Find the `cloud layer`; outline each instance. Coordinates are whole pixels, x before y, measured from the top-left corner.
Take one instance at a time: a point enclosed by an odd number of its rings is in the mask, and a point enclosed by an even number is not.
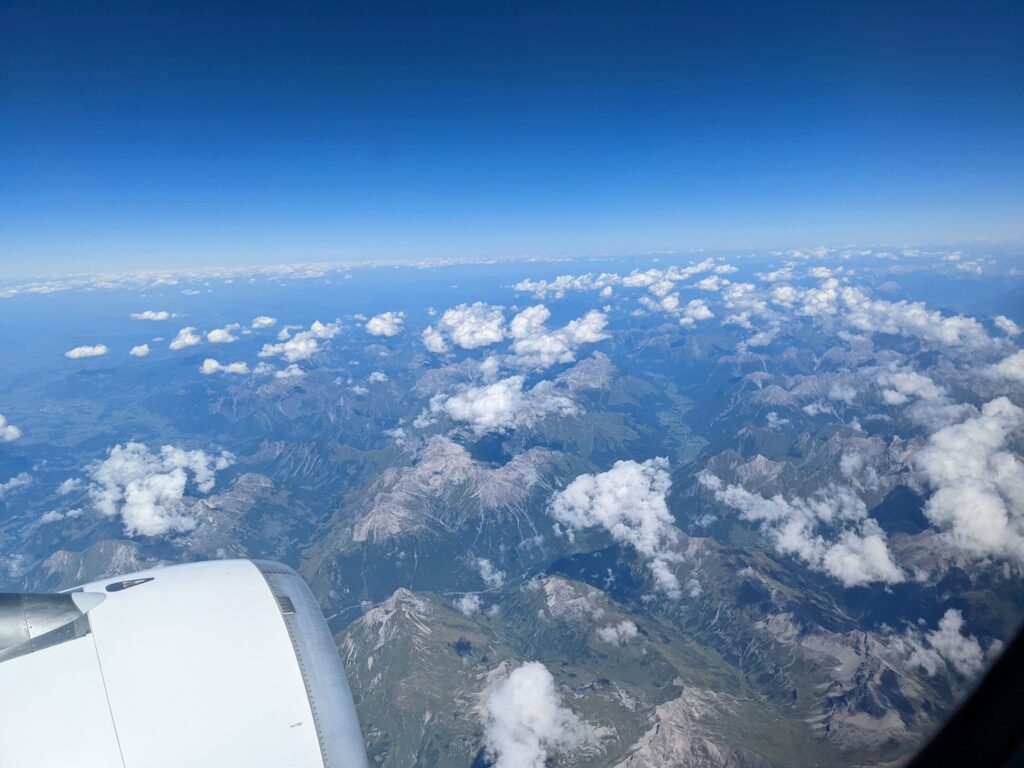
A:
[[[483,558],[478,558],[476,562],[477,568],[482,579],[487,587],[492,588],[499,588],[504,585],[506,578],[506,574],[494,566],[490,560]]]
[[[185,532],[195,527],[195,519],[185,495],[190,480],[197,492],[207,494],[214,488],[216,472],[225,469],[233,463],[233,457],[225,452],[213,456],[201,450],[188,451],[169,445],[163,445],[158,453],[154,453],[144,444],[131,442],[111,448],[107,458],[91,467],[89,474],[91,481],[88,491],[94,506],[100,513],[112,517],[120,515],[127,535],[155,536],[173,532]]]
[[[19,490],[32,484],[32,476],[26,472],[21,472],[0,484],[0,500],[2,500],[10,493]]]
[[[10,442],[16,440],[21,437],[22,433],[19,428],[9,423],[6,417],[2,414],[0,414],[0,442]]]
[[[770,498],[751,492],[736,484],[725,486],[717,476],[706,471],[697,476],[701,484],[713,492],[716,500],[738,511],[743,519],[756,523],[771,540],[779,554],[796,556],[814,569],[825,572],[848,587],[865,585],[873,582],[896,583],[904,580],[904,574],[894,562],[888,549],[885,535],[875,520],[869,517],[863,501],[849,488],[831,485],[807,497],[784,498],[780,493]]]
[[[530,389],[524,389],[525,377],[513,376],[486,385],[469,387],[453,395],[439,395],[432,398],[429,409],[432,414],[443,413],[455,421],[467,424],[477,435],[532,425],[549,414],[572,415],[578,410],[574,402],[567,396],[559,392],[551,381],[542,381]]]
[[[509,326],[509,335],[512,339],[510,363],[518,366],[539,369],[547,368],[553,365],[574,362],[576,350],[582,345],[596,342],[609,338],[604,329],[608,323],[605,313],[594,310],[558,329],[550,330],[545,325],[551,313],[544,305],[535,305],[524,310],[514,317]]]
[[[975,557],[994,557],[1024,564],[1024,463],[1005,446],[1009,436],[1024,427],[1024,411],[1004,396],[985,403],[980,413],[936,431],[912,460],[934,492],[925,505],[924,512],[928,519],[942,531],[949,542],[960,551]]]
[[[340,330],[340,325],[336,323],[323,323],[319,321],[315,321],[308,330],[299,332],[292,335],[288,327],[284,328],[278,335],[279,344],[264,344],[259,354],[260,357],[280,356],[288,362],[293,363],[312,358],[320,349],[320,342],[335,337]]]
[[[629,620],[623,620],[617,624],[601,627],[596,630],[596,634],[598,638],[607,643],[618,646],[625,646],[632,640],[639,636],[638,629],[635,623]]]
[[[402,329],[404,321],[404,312],[393,312],[389,311],[370,318],[366,323],[366,329],[368,333],[375,336],[392,337],[398,334]]]
[[[964,621],[961,612],[955,609],[948,609],[939,621],[937,629],[923,633],[911,628],[903,635],[894,640],[894,647],[899,651],[906,654],[911,665],[921,667],[930,675],[934,675],[949,666],[963,676],[971,676],[981,671],[984,664],[985,655],[978,640],[973,636],[964,632]]]
[[[1019,350],[996,363],[990,366],[985,372],[991,377],[1019,384],[1024,382],[1024,350]]]
[[[64,353],[66,358],[73,359],[78,359],[102,356],[108,354],[108,349],[106,345],[100,344],[98,345],[85,345],[76,347]]]
[[[472,350],[500,342],[505,339],[505,320],[501,307],[492,306],[481,302],[470,304],[462,304],[445,311],[435,326],[429,326],[422,334],[423,341],[428,350],[435,353],[446,353],[453,345],[463,349]]]
[[[618,461],[608,472],[580,475],[552,498],[549,511],[553,518],[571,534],[575,531],[594,528],[605,530],[613,539],[634,549],[648,564],[658,589],[675,598],[681,595],[680,585],[670,565],[680,558],[675,549],[679,535],[666,503],[666,495],[671,485],[667,459],[656,458],[640,463],[633,461]]]
[[[217,344],[232,343],[238,339],[234,332],[239,330],[241,326],[236,323],[232,323],[220,328],[207,332],[206,337],[208,342]]]
[[[186,327],[179,330],[174,339],[170,342],[169,347],[172,351],[176,351],[197,345],[201,342],[201,338],[196,331],[196,327]]]
[[[551,674],[544,665],[538,662],[527,662],[491,685],[484,702],[485,722],[484,746],[495,768],[543,768],[552,753],[571,751],[595,740],[594,729],[569,709],[562,705]]]
[[[246,362],[238,362],[223,364],[215,359],[206,358],[200,368],[200,372],[205,375],[209,375],[217,373],[234,374],[240,375],[249,373],[250,369]]]

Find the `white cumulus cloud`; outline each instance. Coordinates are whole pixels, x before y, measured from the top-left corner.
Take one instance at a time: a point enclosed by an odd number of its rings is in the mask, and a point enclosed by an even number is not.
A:
[[[539,370],[555,364],[574,362],[576,350],[582,345],[593,343],[610,338],[604,331],[608,319],[604,313],[594,310],[558,329],[550,330],[545,325],[550,316],[550,311],[543,305],[535,305],[524,310],[514,317],[509,326],[509,335],[512,339],[510,363]]]
[[[594,741],[596,737],[593,727],[563,705],[551,674],[544,665],[538,662],[528,662],[514,670],[506,677],[500,677],[491,684],[484,701],[484,747],[495,768],[544,768],[551,754],[571,751]]]
[[[481,598],[476,593],[468,593],[453,601],[453,606],[464,615],[470,617],[481,611],[482,603]]]
[[[938,400],[945,397],[946,392],[929,377],[912,370],[893,370],[880,373],[876,378],[877,384],[884,388],[882,392],[883,400],[889,405],[902,405],[914,398],[925,400]]]
[[[215,359],[206,358],[200,368],[201,373],[205,375],[209,375],[217,373],[234,374],[247,374],[250,372],[248,364],[244,362],[238,362],[223,364]]]
[[[185,532],[195,527],[195,521],[186,492],[190,481],[196,491],[205,495],[214,488],[216,472],[228,468],[233,462],[233,457],[227,451],[214,456],[201,450],[186,451],[171,445],[163,445],[158,453],[153,453],[145,444],[130,442],[110,449],[107,458],[90,467],[89,494],[95,508],[104,515],[121,517],[126,534],[153,536],[174,532]]]
[[[102,356],[108,354],[108,349],[106,345],[100,344],[98,345],[85,345],[76,347],[64,353],[66,358],[73,359],[77,359]]]
[[[19,490],[32,484],[32,476],[26,472],[22,472],[0,484],[0,500],[3,500],[10,493]]]
[[[22,436],[21,430],[17,427],[9,423],[6,417],[2,414],[0,414],[0,442],[10,442],[16,440]]]
[[[650,269],[642,272],[635,271],[623,278],[621,282],[623,286],[633,288],[646,288],[656,295],[663,296],[669,292],[676,283],[683,282],[698,274],[714,269],[715,265],[712,260],[707,259],[701,262],[683,267],[672,266],[665,269]]]
[[[955,347],[965,346],[984,347],[990,346],[992,341],[981,324],[974,318],[961,315],[943,316],[939,311],[927,309],[924,303],[896,302],[870,299],[860,288],[846,287],[840,291],[846,321],[856,329],[869,332],[914,337],[935,345]]]
[[[252,329],[261,329],[273,327],[277,322],[277,318],[265,315],[260,315],[253,319],[251,326]]]
[[[622,278],[618,274],[610,273],[602,273],[598,275],[590,273],[582,275],[562,275],[552,280],[537,280],[525,279],[514,285],[514,290],[524,292],[531,292],[536,299],[545,300],[550,296],[556,299],[562,299],[567,291],[587,291],[594,290],[599,291],[603,297],[611,296],[612,286],[622,284]]]
[[[1013,337],[1020,335],[1022,331],[1021,327],[1011,319],[1003,315],[998,315],[994,320],[995,325],[1007,335]]]
[[[290,335],[291,326],[281,330],[278,336],[280,343],[274,344],[265,344],[259,353],[260,357],[280,356],[290,363],[311,359],[320,349],[320,341],[333,338],[340,330],[340,325],[336,323],[323,323],[319,321],[315,321],[308,330]]]
[[[141,345],[133,346],[129,353],[131,356],[138,357],[144,357],[150,354],[150,348],[148,344],[143,344]]]
[[[391,311],[382,313],[370,318],[366,323],[366,329],[368,333],[375,336],[392,337],[398,334],[402,329],[404,321],[404,312],[394,312]]]
[[[630,641],[638,636],[638,629],[634,622],[628,620],[624,620],[616,624],[610,625],[598,628],[596,631],[597,636],[603,641],[610,644],[618,646],[626,646]]]
[[[487,385],[470,387],[452,395],[438,395],[431,399],[430,410],[433,414],[445,413],[453,420],[468,424],[478,436],[493,431],[502,431],[523,426],[530,426],[548,414],[571,415],[579,410],[571,399],[558,391],[551,381],[542,381],[529,390],[524,389],[525,378],[521,376],[512,376]]]
[[[170,312],[162,310],[161,311],[149,310],[131,314],[132,319],[151,321],[163,321],[169,319],[173,316]]]
[[[713,314],[705,301],[700,299],[695,299],[687,303],[680,311],[679,325],[683,327],[693,327],[697,322],[713,318]]]
[[[717,274],[705,278],[699,281],[695,285],[695,287],[701,290],[712,292],[716,292],[729,285],[730,281],[722,278]]]
[[[299,379],[305,377],[306,371],[301,368],[295,363],[288,365],[285,369],[274,371],[274,379],[284,380]]]
[[[478,558],[476,564],[481,577],[487,587],[494,588],[499,588],[504,585],[506,578],[506,574],[493,565],[490,560],[483,558]]]
[[[984,404],[981,413],[936,431],[912,460],[934,491],[926,503],[924,513],[954,547],[971,556],[1004,558],[1024,565],[1024,463],[1005,446],[1010,435],[1024,427],[1024,411],[1004,396]]]
[[[985,657],[980,644],[974,636],[963,632],[964,622],[961,612],[955,609],[948,609],[939,621],[937,629],[924,633],[911,629],[902,636],[895,639],[893,644],[895,648],[908,656],[908,661],[911,665],[921,667],[930,675],[934,675],[948,665],[960,674],[966,676],[972,676],[982,669]]]
[[[236,341],[238,337],[233,333],[240,329],[240,325],[236,323],[232,323],[220,328],[212,330],[206,334],[207,340],[211,343],[232,343]]]
[[[985,369],[985,373],[989,376],[995,378],[1020,383],[1024,383],[1024,350],[1019,350]]]
[[[186,327],[179,330],[174,339],[169,344],[170,349],[176,351],[189,347],[197,345],[201,342],[201,338],[196,332],[196,328],[192,327]]]
[[[779,554],[796,556],[814,569],[827,573],[847,587],[860,586],[875,582],[896,583],[904,580],[904,574],[893,561],[888,548],[885,534],[874,519],[869,517],[864,502],[849,488],[833,485],[817,491],[808,498],[794,497],[787,499],[779,493],[770,498],[748,491],[739,485],[725,486],[717,476],[705,471],[698,476],[699,482],[715,494],[716,500],[738,511],[743,519],[756,523],[771,540]]]
[[[83,514],[83,510],[79,508],[75,508],[67,511],[52,510],[47,512],[40,516],[39,520],[40,524],[48,524],[69,519],[74,519],[79,517]]]
[[[428,326],[421,337],[428,350],[435,353],[446,353],[451,345],[466,349],[475,349],[500,342],[505,339],[505,320],[501,307],[492,306],[481,302],[470,304],[462,304],[445,311],[435,326]]]
[[[603,529],[616,541],[631,547],[646,561],[659,589],[675,599],[681,595],[679,582],[670,566],[681,558],[675,549],[679,535],[666,503],[666,497],[671,485],[667,458],[654,458],[641,463],[630,460],[616,462],[610,470],[602,473],[579,475],[564,490],[553,495],[548,512],[571,536],[573,532],[591,528]]]

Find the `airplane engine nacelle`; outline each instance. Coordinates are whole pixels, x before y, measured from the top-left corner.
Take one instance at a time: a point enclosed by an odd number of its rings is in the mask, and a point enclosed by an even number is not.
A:
[[[299,575],[286,566],[266,561],[228,560],[177,565],[94,582],[60,594],[0,594],[0,765],[12,768],[86,768],[273,767],[358,768],[367,765],[363,742],[345,673],[320,607]]]

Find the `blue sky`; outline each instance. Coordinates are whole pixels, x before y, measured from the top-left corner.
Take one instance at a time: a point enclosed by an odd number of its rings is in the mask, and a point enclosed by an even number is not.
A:
[[[9,2],[0,11],[0,276],[114,269],[323,260],[531,255],[1017,238],[1024,234],[1024,3],[560,3],[359,3]]]

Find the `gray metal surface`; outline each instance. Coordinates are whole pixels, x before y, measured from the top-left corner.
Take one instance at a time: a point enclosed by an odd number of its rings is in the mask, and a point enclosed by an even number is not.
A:
[[[325,768],[364,768],[368,766],[364,743],[350,689],[336,645],[317,602],[303,579],[288,566],[268,561],[253,561],[263,575],[282,608],[282,617],[291,639],[310,701]]]
[[[101,602],[105,596],[101,594],[80,592],[51,594],[15,593],[0,593],[0,662],[88,634],[89,626],[86,613]]]

